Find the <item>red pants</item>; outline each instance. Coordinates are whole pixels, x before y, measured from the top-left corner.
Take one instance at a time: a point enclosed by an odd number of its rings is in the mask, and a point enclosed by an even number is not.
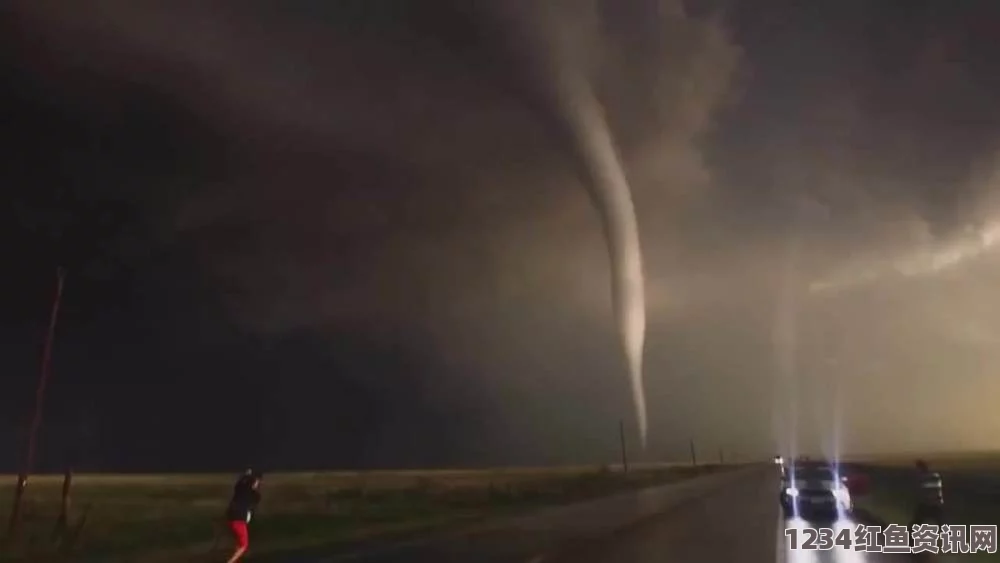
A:
[[[248,546],[248,530],[246,521],[236,520],[238,521],[230,521],[229,526],[238,547],[245,548]]]

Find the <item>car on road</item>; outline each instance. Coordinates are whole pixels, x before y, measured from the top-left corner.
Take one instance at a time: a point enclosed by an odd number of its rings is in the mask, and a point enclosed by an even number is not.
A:
[[[808,519],[821,518],[835,518],[853,512],[854,504],[846,480],[840,477],[838,472],[833,465],[824,463],[800,463],[789,467],[782,479],[779,501],[786,518],[797,517]]]

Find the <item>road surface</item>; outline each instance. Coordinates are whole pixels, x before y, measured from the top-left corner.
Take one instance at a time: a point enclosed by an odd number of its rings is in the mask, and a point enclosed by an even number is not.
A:
[[[821,552],[789,549],[785,531],[788,527],[801,529],[810,525],[798,520],[785,520],[781,515],[777,500],[778,480],[773,473],[762,472],[742,479],[651,521],[589,545],[584,544],[553,559],[546,559],[544,563],[560,563],[574,561],[581,563],[685,563],[689,562],[722,563],[736,562],[755,563],[881,563],[909,561],[911,556],[860,552],[842,548]],[[849,518],[833,524],[818,524],[829,527],[853,529],[858,523]]]
[[[908,561],[908,556],[865,553],[839,548],[825,552],[790,551],[785,533],[787,527],[806,527],[805,523],[783,520],[777,501],[778,479],[773,467],[758,467],[742,471],[732,476],[717,478],[708,486],[691,486],[687,494],[673,494],[670,501],[640,491],[634,499],[611,499],[603,505],[592,505],[598,510],[579,510],[528,519],[525,523],[461,539],[413,544],[324,559],[310,559],[306,563],[358,561],[376,563],[776,563],[886,563]],[[596,521],[603,517],[625,523],[602,526]],[[848,520],[836,525],[854,527],[854,523]],[[660,503],[654,511],[649,510],[652,502]],[[635,511],[637,516],[626,516],[624,511]]]

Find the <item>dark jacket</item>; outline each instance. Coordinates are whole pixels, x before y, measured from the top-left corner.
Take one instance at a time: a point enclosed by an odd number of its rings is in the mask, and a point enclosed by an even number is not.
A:
[[[226,511],[226,517],[228,521],[240,521],[249,522],[259,504],[261,497],[260,492],[252,488],[253,478],[244,477],[239,480],[234,487],[233,494]]]

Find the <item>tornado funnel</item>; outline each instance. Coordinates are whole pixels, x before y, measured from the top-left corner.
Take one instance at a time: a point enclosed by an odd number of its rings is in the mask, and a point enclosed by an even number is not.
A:
[[[644,279],[637,219],[630,188],[601,105],[589,83],[577,74],[562,69],[558,82],[559,105],[569,126],[588,179],[593,198],[600,215],[610,257],[613,307],[627,364],[632,395],[642,448],[647,444],[647,414],[642,372],[643,351],[646,325]]]
[[[589,10],[577,1],[531,3],[532,9],[522,10],[504,2],[495,15],[510,24],[517,36],[517,51],[531,53],[527,67],[533,72],[532,82],[544,85],[546,96],[553,104],[561,125],[569,135],[588,189],[600,217],[610,257],[612,302],[626,362],[641,445],[645,448],[647,441],[647,415],[642,373],[643,352],[646,327],[644,281],[637,221],[631,192],[602,107],[587,73],[593,26],[594,21],[582,15]]]

